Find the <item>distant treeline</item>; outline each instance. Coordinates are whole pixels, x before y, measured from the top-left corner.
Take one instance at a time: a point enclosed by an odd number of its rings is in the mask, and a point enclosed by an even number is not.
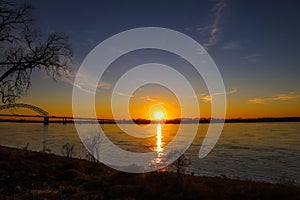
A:
[[[221,122],[230,123],[244,123],[271,122],[300,122],[300,117],[287,117],[277,118],[273,118],[269,117],[271,118],[240,118],[224,119],[220,119],[200,118],[196,118],[190,119],[192,118],[187,118],[179,119],[181,118],[176,119],[166,120],[165,123],[168,124],[177,124],[181,123],[185,124],[194,123],[223,123]],[[151,123],[151,121],[149,120],[134,120],[135,123],[144,123],[145,121],[149,123]],[[156,120],[156,123],[159,123],[159,121],[157,122]]]

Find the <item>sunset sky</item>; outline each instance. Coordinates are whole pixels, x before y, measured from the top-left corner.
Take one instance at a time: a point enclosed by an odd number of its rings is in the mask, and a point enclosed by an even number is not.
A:
[[[18,101],[42,107],[52,115],[72,115],[72,92],[74,77],[81,63],[90,51],[101,42],[111,36],[129,29],[141,27],[162,27],[172,29],[184,33],[197,41],[206,48],[208,52],[215,62],[223,78],[227,95],[227,118],[270,117],[300,116],[300,22],[299,1],[241,1],[235,0],[221,1],[89,1],[45,1],[33,0],[25,2],[33,4],[36,9],[34,13],[37,24],[44,35],[57,31],[67,33],[74,50],[74,56],[73,75],[55,83],[43,73],[35,72],[32,78],[32,85],[26,97]],[[171,66],[184,74],[194,87],[200,105],[201,117],[209,117],[211,98],[203,81],[200,76],[194,73],[188,63],[169,53],[151,50],[135,52],[117,60],[110,67],[109,72],[99,85],[96,96],[97,112],[98,116],[104,118],[110,118],[109,99],[114,82],[127,70],[134,66],[154,61]],[[164,107],[168,118],[180,117],[180,107],[174,94],[167,89],[156,85],[146,85],[135,92],[131,99],[129,107],[132,118],[148,118],[150,108],[154,105],[160,105]],[[199,117],[194,115],[193,108],[186,104],[184,108],[190,111],[192,117]],[[121,114],[116,118],[123,118]]]

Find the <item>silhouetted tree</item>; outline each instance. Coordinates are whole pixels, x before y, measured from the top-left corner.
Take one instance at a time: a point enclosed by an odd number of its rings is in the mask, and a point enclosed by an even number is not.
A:
[[[33,10],[32,6],[27,4],[21,5],[14,3],[0,0],[0,96],[2,103],[12,103],[26,93],[30,86],[30,79],[31,75],[34,70],[42,70],[55,80],[60,77],[65,75],[68,71],[72,55],[72,51],[68,42],[67,36],[63,33],[54,33],[49,35],[45,41],[42,41],[42,36],[34,24],[34,20],[31,14]]]
[[[100,158],[100,146],[103,142],[104,141],[100,135],[101,134],[97,134],[90,138],[86,138],[84,141],[85,147],[88,149],[86,157],[89,160],[93,162],[98,162]]]

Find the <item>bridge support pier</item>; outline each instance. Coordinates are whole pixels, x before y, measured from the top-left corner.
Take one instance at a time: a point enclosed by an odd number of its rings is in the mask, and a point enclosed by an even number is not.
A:
[[[44,125],[48,125],[49,121],[49,117],[47,116],[45,116],[44,119]]]
[[[67,121],[66,117],[63,117],[63,123],[65,126],[67,122],[65,121]]]

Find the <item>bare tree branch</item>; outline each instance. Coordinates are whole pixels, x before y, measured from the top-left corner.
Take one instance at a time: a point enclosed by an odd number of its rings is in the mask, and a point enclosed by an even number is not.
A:
[[[31,5],[17,5],[17,4],[0,0],[0,95],[2,103],[12,103],[25,94],[30,86],[30,79],[32,72],[36,69],[44,71],[44,72],[55,80],[67,74],[70,69],[69,66],[71,62],[72,54],[72,50],[68,41],[68,37],[63,33],[54,33],[49,35],[46,41],[41,41],[41,37],[33,23],[34,21],[31,15],[33,8]]]

